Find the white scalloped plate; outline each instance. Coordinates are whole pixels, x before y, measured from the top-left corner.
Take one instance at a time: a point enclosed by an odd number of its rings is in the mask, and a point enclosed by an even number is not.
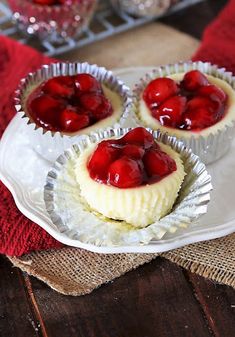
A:
[[[7,128],[2,138],[0,145],[0,177],[3,182],[8,188],[12,194],[17,206],[22,213],[47,231],[52,236],[65,244],[81,248],[100,253],[124,253],[128,252],[155,253],[162,252],[181,247],[188,244],[220,237],[227,235],[235,231],[235,209],[234,205],[235,195],[235,139],[229,153],[219,161],[209,166],[208,170],[212,177],[212,181],[214,189],[211,195],[211,200],[207,214],[200,218],[198,222],[193,224],[186,229],[181,229],[173,234],[167,234],[164,239],[153,241],[149,244],[140,246],[104,247],[99,247],[88,244],[84,244],[77,240],[73,240],[66,235],[59,232],[55,225],[51,221],[45,209],[43,197],[43,189],[47,174],[52,164],[40,157],[30,146],[29,140],[25,137],[19,115],[17,115],[11,122]],[[152,68],[128,68],[114,71],[131,87],[141,77]]]

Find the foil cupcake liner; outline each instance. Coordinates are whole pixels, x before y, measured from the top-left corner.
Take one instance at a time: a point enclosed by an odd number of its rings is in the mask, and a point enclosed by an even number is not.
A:
[[[76,37],[85,29],[86,29],[91,19],[96,7],[97,0],[69,0],[63,5],[48,6],[35,4],[28,0],[8,0],[9,5],[13,13],[13,19],[19,30],[27,35],[36,36],[44,41],[46,39],[52,42],[58,42],[67,38]]]
[[[206,213],[212,187],[211,182],[211,178],[204,165],[197,156],[174,137],[171,137],[158,131],[147,130],[151,132],[156,140],[170,146],[179,153],[184,163],[184,167],[186,175],[180,190],[179,195],[170,213],[158,221],[149,225],[148,227],[139,229],[131,226],[123,221],[115,221],[101,216],[87,208],[80,196],[79,184],[76,181],[74,169],[76,160],[80,154],[85,149],[92,143],[96,143],[104,139],[112,137],[120,137],[133,128],[119,128],[103,131],[92,135],[74,145],[59,156],[54,165],[47,175],[46,183],[44,189],[44,198],[46,209],[53,223],[59,231],[71,239],[96,246],[121,246],[146,245],[151,242],[162,239],[167,232],[173,233],[179,229],[188,227],[191,223],[196,221],[198,217]]]
[[[111,0],[111,2],[113,6],[116,10],[121,11],[140,17],[153,17],[161,15],[165,13],[170,7],[170,6],[176,2],[175,0],[121,0]]]
[[[91,65],[87,63],[56,63],[48,65],[43,65],[40,69],[33,73],[29,73],[25,79],[22,79],[18,90],[16,90],[15,103],[16,110],[22,115],[22,122],[25,126],[25,133],[28,137],[32,145],[36,152],[49,161],[54,161],[63,151],[85,135],[91,132],[91,128],[94,129],[92,133],[108,127],[100,125],[105,119],[97,123],[97,127],[95,128],[96,123],[89,127],[80,130],[77,135],[70,136],[64,135],[59,132],[54,132],[48,131],[36,125],[27,115],[24,110],[24,100],[27,95],[29,90],[44,81],[52,77],[63,75],[74,75],[80,73],[89,73],[95,77],[108,88],[117,93],[121,97],[123,107],[118,120],[114,120],[114,117],[110,116],[110,123],[109,127],[121,127],[128,117],[130,110],[133,110],[133,103],[131,94],[129,88],[110,71],[109,71],[103,67],[99,67],[96,65]]]
[[[227,124],[222,126],[221,129],[211,132],[206,136],[199,136],[195,135],[190,132],[190,137],[185,137],[182,135],[178,135],[174,133],[174,129],[170,129],[165,127],[159,127],[162,132],[167,132],[171,135],[175,136],[185,143],[187,147],[191,148],[194,153],[198,155],[205,164],[209,164],[214,162],[219,159],[227,153],[231,145],[235,130],[235,120],[231,119]],[[160,77],[164,77],[179,73],[184,73],[196,69],[201,71],[206,74],[225,81],[228,84],[235,90],[235,78],[232,73],[225,70],[225,68],[221,68],[208,62],[200,62],[182,62],[158,67],[151,72],[146,74],[144,78],[141,78],[134,88],[134,108],[135,122],[143,125],[146,127],[150,127],[141,118],[139,114],[139,105],[141,94],[149,83],[154,79]]]

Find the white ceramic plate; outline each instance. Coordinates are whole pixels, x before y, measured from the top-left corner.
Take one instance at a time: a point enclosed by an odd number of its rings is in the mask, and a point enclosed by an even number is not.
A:
[[[0,145],[0,178],[12,193],[17,206],[22,213],[31,220],[35,222],[55,238],[65,244],[73,246],[87,249],[94,252],[103,253],[115,253],[132,252],[153,253],[162,252],[177,248],[192,243],[222,237],[235,231],[235,209],[233,200],[235,200],[235,139],[229,153],[219,161],[209,166],[208,170],[212,177],[212,181],[214,189],[211,195],[212,199],[209,205],[208,213],[202,217],[198,222],[193,224],[186,229],[181,229],[174,233],[165,235],[164,239],[153,241],[149,245],[122,247],[99,247],[88,244],[84,244],[77,240],[73,240],[63,233],[60,233],[56,227],[51,221],[45,209],[43,197],[43,189],[45,182],[47,173],[51,167],[51,163],[42,158],[31,148],[30,143],[25,135],[18,114],[10,123],[3,136]],[[141,77],[150,69],[148,68],[130,68],[117,70],[116,74],[131,87]]]

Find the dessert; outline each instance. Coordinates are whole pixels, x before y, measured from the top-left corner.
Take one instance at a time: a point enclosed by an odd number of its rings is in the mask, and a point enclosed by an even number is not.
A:
[[[164,70],[169,68],[163,66],[159,72],[164,75],[158,76],[154,72],[149,76],[144,85],[137,85],[137,103],[136,105],[138,117],[145,125],[154,129],[158,129],[171,135],[176,136],[185,141],[186,144],[207,163],[214,161],[223,155],[228,150],[229,142],[219,150],[217,145],[218,139],[214,140],[228,128],[233,127],[233,122],[235,119],[235,95],[233,87],[231,85],[231,74],[228,78],[223,74],[229,74],[223,72],[215,66],[206,63],[203,69],[203,63],[200,62],[196,63],[187,63],[189,70],[183,72],[184,68],[182,64],[173,65],[170,71],[164,73]],[[231,139],[231,132],[227,132]],[[207,73],[204,68],[208,68]]]
[[[43,82],[27,93],[24,99],[24,110],[29,118],[39,127],[42,127],[45,131],[58,132],[69,135],[77,134],[81,131],[86,133],[92,130],[92,126],[96,123],[95,127],[104,127],[109,125],[119,117],[122,110],[122,104],[119,95],[100,83],[92,74],[82,73],[71,76],[57,76]]]
[[[69,37],[70,38],[78,36],[88,25],[95,10],[96,0],[8,0],[9,5],[13,13],[13,17],[19,30],[28,35],[34,35],[42,39],[46,39],[52,42],[60,41]]]
[[[67,148],[76,142],[80,136],[122,123],[125,119],[133,105],[129,88],[110,71],[96,65],[90,65],[87,63],[53,63],[55,64],[45,65],[40,69],[33,73],[28,74],[26,78],[22,80],[15,97],[16,109],[21,115],[21,122],[24,126],[24,131],[36,152],[48,160],[53,161]]]
[[[92,144],[83,151],[76,162],[76,178],[81,190],[81,195],[89,206],[95,211],[109,218],[119,220],[125,221],[135,227],[144,227],[158,220],[164,216],[171,210],[176,199],[185,175],[184,168],[180,155],[169,146],[162,143],[156,143],[151,133],[142,127],[138,127],[125,134],[122,138],[116,139],[112,138],[101,142],[97,144]]]

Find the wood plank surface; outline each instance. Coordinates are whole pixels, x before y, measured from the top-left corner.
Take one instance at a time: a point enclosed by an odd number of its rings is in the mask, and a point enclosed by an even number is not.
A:
[[[57,293],[38,280],[24,274],[12,266],[4,257],[0,257],[0,337],[133,337],[235,337],[235,291],[231,288],[216,284],[186,271],[165,259],[159,258],[150,263],[139,268],[100,288],[89,295],[78,297],[64,296]],[[168,24],[196,37],[200,37],[204,28],[226,2],[225,0],[208,0],[203,3],[185,11],[179,15],[174,15],[161,21]],[[118,66],[140,65],[151,65],[152,61],[161,62],[160,57],[151,55],[151,48],[140,60],[133,57],[127,58],[118,54],[118,49],[115,49],[116,59],[110,54],[107,66]],[[89,61],[100,62],[101,64],[106,51],[102,42],[98,47],[94,45],[69,55],[63,55],[65,59],[82,59],[88,52],[90,56]],[[173,52],[170,47],[173,32],[170,28],[159,25],[164,29],[168,29],[169,55]],[[191,52],[197,47],[198,41],[189,38]],[[143,29],[139,28],[137,36],[144,41]],[[133,51],[134,45],[126,46],[127,50]],[[147,29],[153,33],[157,25]],[[115,42],[120,44],[121,34]],[[146,45],[151,40],[147,39]]]
[[[113,282],[103,286],[89,295],[78,297],[63,296],[43,286],[41,282],[32,278],[32,287],[36,301],[49,336],[59,336],[62,330],[65,336],[75,337],[134,337],[153,336],[158,331],[158,336],[171,337],[185,336],[194,337],[196,331],[200,337],[209,336],[210,332],[206,319],[190,285],[180,267],[164,259],[158,259],[117,279]]]
[[[40,330],[38,323],[33,314],[30,303],[28,300],[28,294],[25,288],[24,284],[24,280],[21,272],[17,268],[13,268],[10,264],[5,258],[1,257],[0,260],[0,337],[19,337],[23,336],[28,337],[41,337]]]

